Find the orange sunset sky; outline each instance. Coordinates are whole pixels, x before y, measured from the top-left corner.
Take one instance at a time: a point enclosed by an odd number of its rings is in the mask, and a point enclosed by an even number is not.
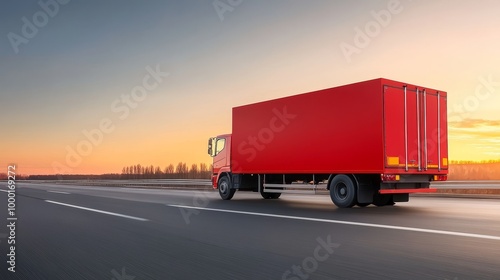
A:
[[[213,1],[105,1],[72,1],[59,7],[57,13],[38,25],[36,32],[25,27],[24,17],[34,25],[33,14],[43,10],[36,1],[25,3],[10,1],[1,9],[0,74],[0,122],[2,129],[0,141],[0,168],[15,162],[21,174],[83,173],[119,173],[125,165],[139,164],[164,167],[173,162],[210,163],[211,159],[205,152],[208,137],[231,132],[231,107],[381,77],[448,91],[449,155],[451,160],[479,160],[500,159],[500,1],[494,1],[243,1],[221,1],[222,6]],[[77,157],[67,156],[78,149],[84,154]],[[90,135],[93,142],[90,146],[82,144]]]

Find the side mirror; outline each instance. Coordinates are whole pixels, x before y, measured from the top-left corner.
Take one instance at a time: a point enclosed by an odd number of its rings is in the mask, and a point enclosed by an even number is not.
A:
[[[208,154],[212,157],[216,156],[215,155],[215,151],[214,147],[215,141],[216,138],[209,138],[208,143]]]

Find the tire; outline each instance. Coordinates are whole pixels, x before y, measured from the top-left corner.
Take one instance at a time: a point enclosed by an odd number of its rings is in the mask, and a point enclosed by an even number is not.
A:
[[[233,197],[236,190],[231,188],[228,177],[226,176],[224,176],[220,178],[218,182],[218,190],[220,195],[223,200],[229,200]]]
[[[260,195],[265,199],[278,199],[281,195],[281,193],[275,193],[263,192],[261,188]]]
[[[356,198],[357,197],[356,188],[352,180],[346,175],[336,175],[330,183],[330,195],[331,199],[336,206],[340,208],[349,208],[353,206],[357,203]]]
[[[394,203],[392,200],[392,195],[388,194],[382,195],[384,194],[377,194],[374,196],[373,203],[373,204],[379,207],[385,206],[388,205],[394,205]]]

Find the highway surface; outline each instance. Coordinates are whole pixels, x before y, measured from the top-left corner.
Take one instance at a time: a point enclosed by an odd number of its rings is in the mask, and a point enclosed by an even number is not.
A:
[[[488,279],[500,279],[500,200],[426,197],[412,197],[409,203],[400,203],[392,207],[373,207],[345,209],[337,209],[327,196],[311,195],[284,195],[278,200],[265,200],[255,193],[237,192],[232,201],[222,201],[216,192],[81,186],[18,183],[16,193],[16,273],[7,271],[7,196],[5,184],[0,193],[0,252],[2,256],[0,279],[104,279],[127,280],[158,279],[388,279],[437,279],[441,280]]]

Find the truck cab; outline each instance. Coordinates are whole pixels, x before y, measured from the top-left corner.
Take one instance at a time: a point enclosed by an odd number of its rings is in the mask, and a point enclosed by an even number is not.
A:
[[[209,138],[208,143],[208,154],[213,158],[212,183],[214,189],[217,189],[217,184],[220,174],[226,172],[231,172],[230,163],[230,156],[231,138],[231,134],[224,134],[218,136]]]

